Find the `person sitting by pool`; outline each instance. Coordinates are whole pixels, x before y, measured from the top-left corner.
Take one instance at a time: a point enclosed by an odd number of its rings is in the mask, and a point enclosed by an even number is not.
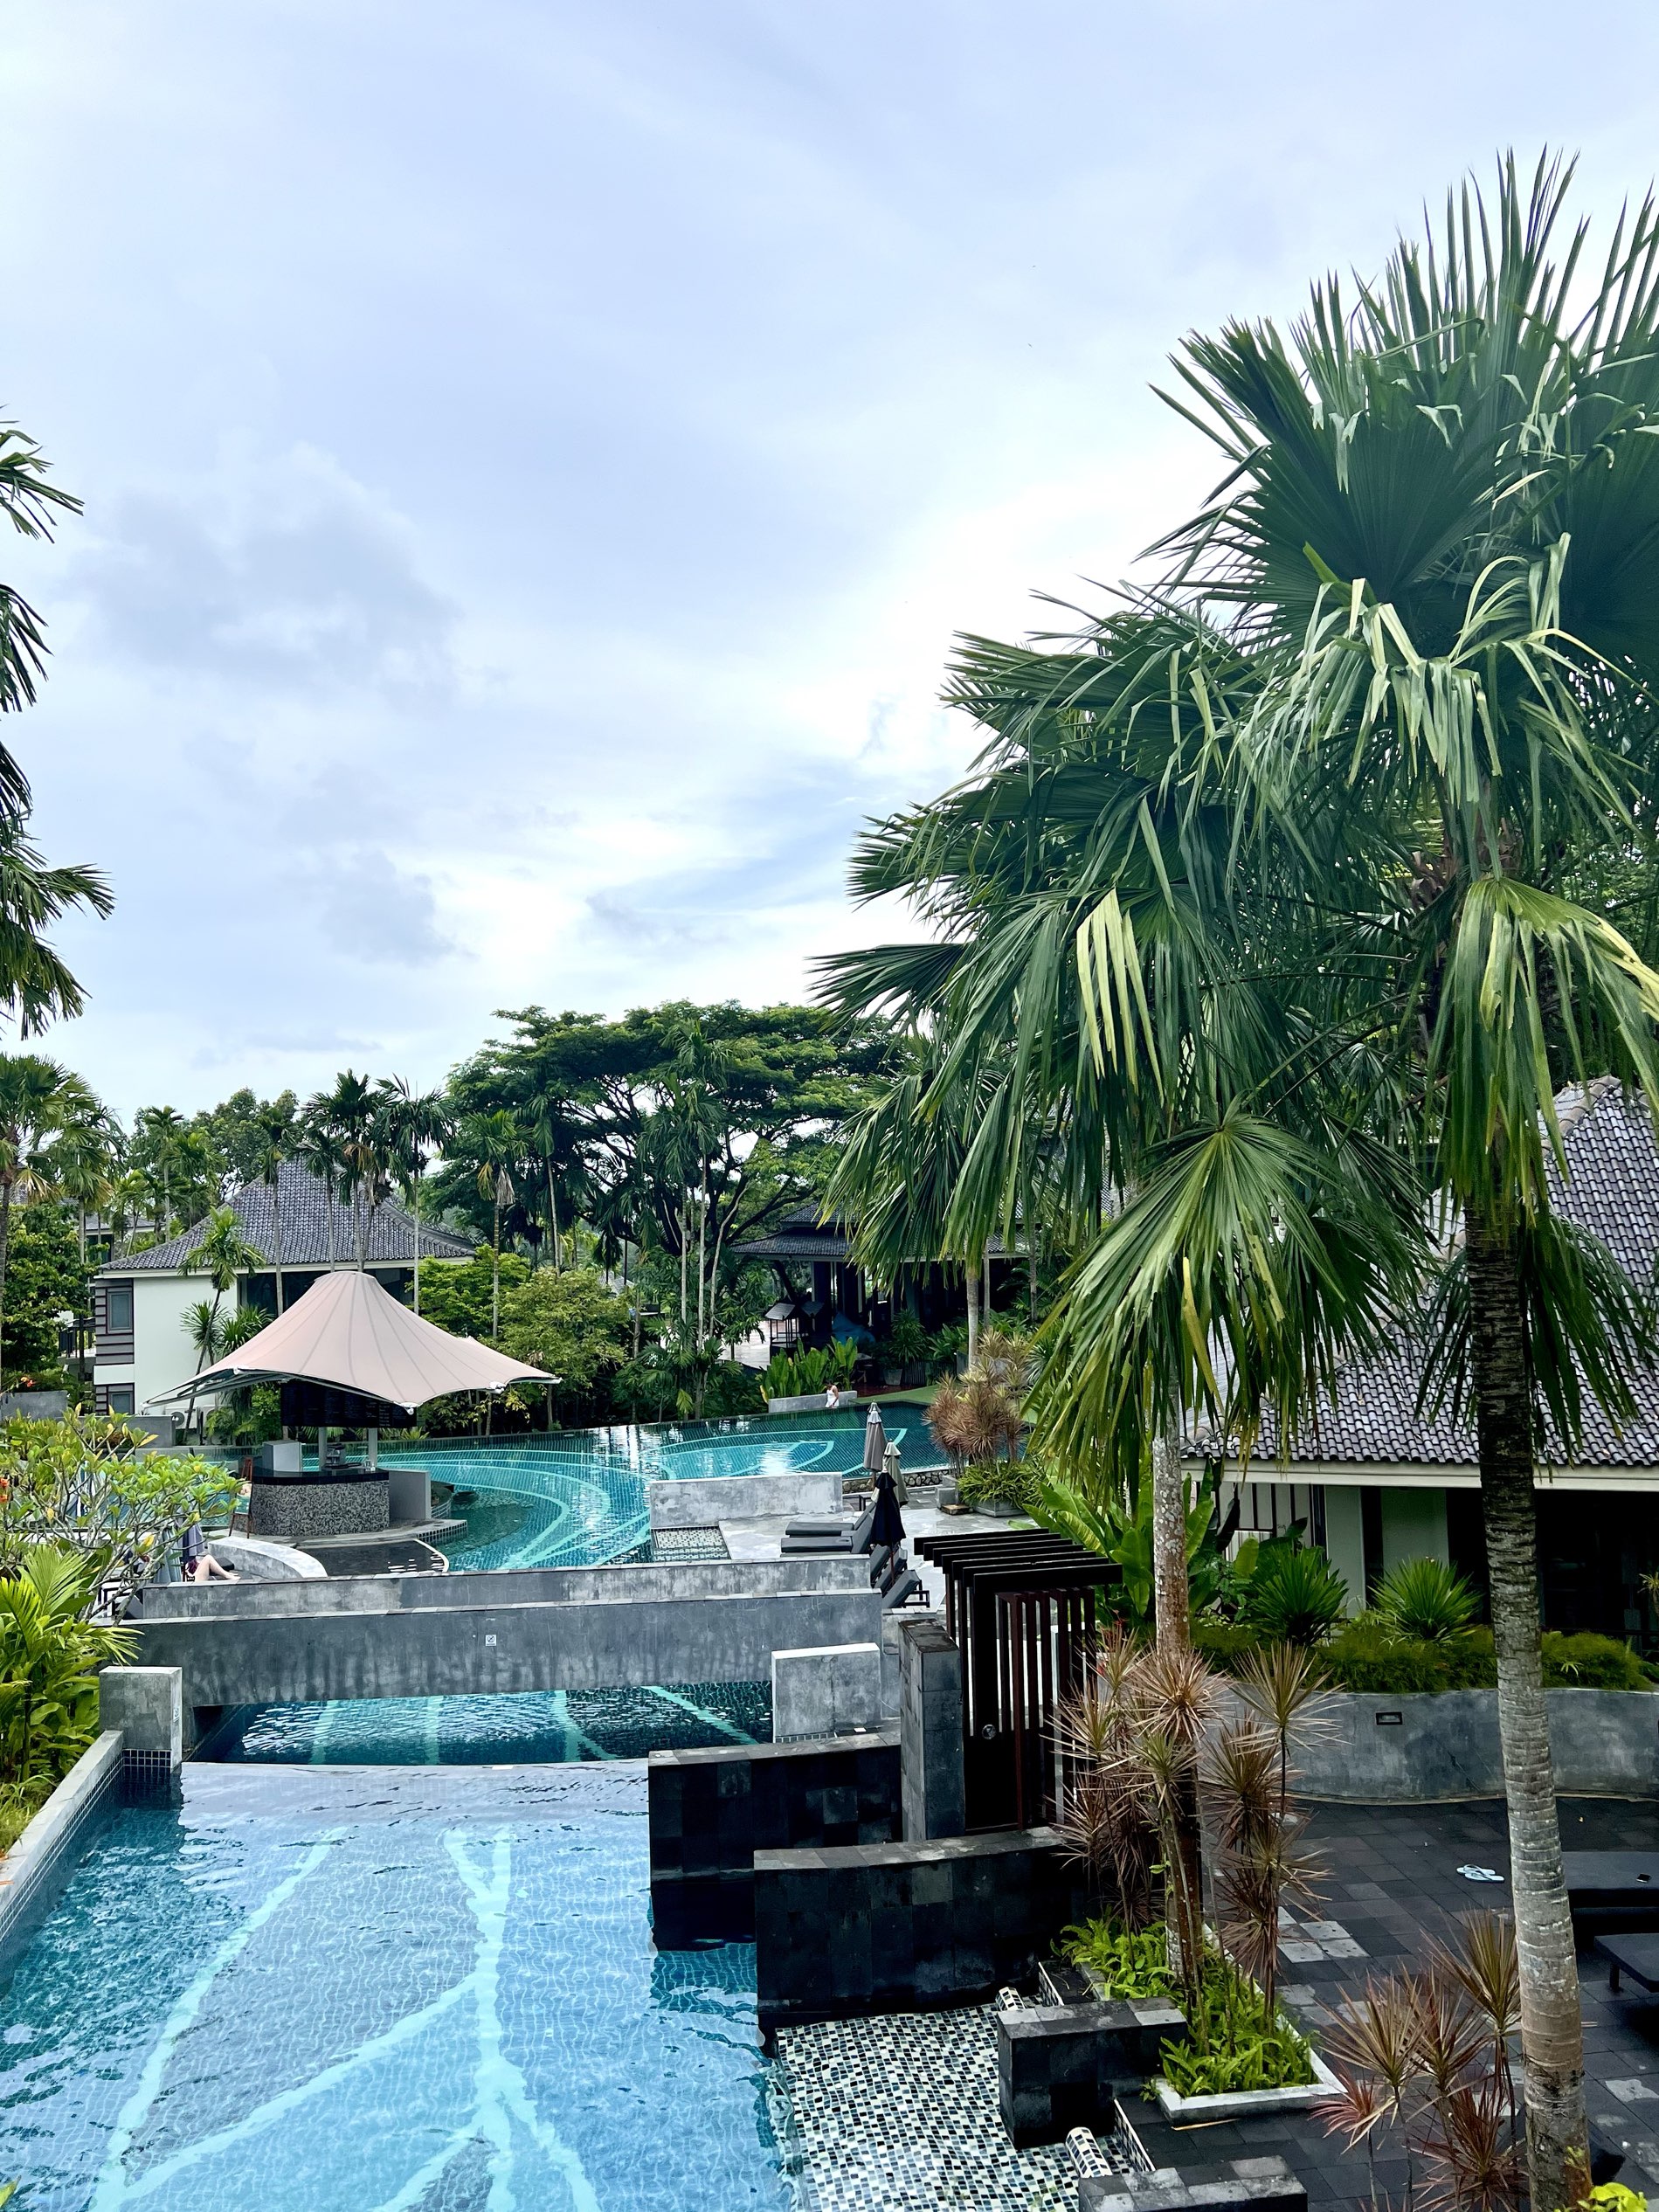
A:
[[[832,1380],[827,1386],[826,1393],[826,1410],[836,1410],[840,1408],[840,1386],[837,1381]]]
[[[183,1535],[181,1549],[181,1562],[183,1579],[187,1581],[204,1583],[215,1579],[232,1580],[238,1579],[234,1572],[218,1560],[207,1547],[199,1523],[193,1523]]]

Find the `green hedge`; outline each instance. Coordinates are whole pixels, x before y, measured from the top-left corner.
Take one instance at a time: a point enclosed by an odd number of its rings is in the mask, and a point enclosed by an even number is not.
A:
[[[1481,1627],[1433,1642],[1400,1636],[1374,1614],[1363,1614],[1344,1624],[1316,1649],[1333,1689],[1393,1695],[1495,1687],[1497,1676],[1491,1631]],[[1545,1686],[1645,1690],[1654,1688],[1659,1674],[1626,1644],[1600,1635],[1545,1632],[1542,1642]],[[1209,1617],[1193,1622],[1193,1642],[1221,1671],[1230,1671],[1242,1654],[1258,1647],[1262,1639],[1246,1624]]]

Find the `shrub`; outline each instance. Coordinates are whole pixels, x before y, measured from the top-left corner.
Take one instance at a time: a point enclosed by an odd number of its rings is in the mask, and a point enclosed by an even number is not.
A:
[[[958,1490],[961,1502],[970,1507],[993,1501],[1006,1503],[1023,1514],[1030,1515],[1038,1501],[1042,1482],[1039,1471],[1023,1461],[985,1461],[965,1467],[959,1479]]]
[[[1570,1635],[1547,1631],[1542,1638],[1545,1686],[1634,1690],[1653,1689],[1653,1683],[1638,1656],[1627,1645],[1607,1636],[1584,1632]]]
[[[1063,1956],[1099,1977],[1102,1996],[1108,2001],[1154,2000],[1170,1995],[1178,1986],[1168,1962],[1168,1932],[1162,1922],[1134,1932],[1116,1927],[1109,1919],[1098,1918],[1063,1930],[1058,1947]]]
[[[1343,1613],[1348,1593],[1345,1581],[1319,1550],[1310,1547],[1264,1550],[1244,1601],[1245,1617],[1267,1642],[1287,1642],[1303,1646],[1320,1641]]]
[[[1308,2045],[1253,1982],[1219,1953],[1212,1951],[1206,1959],[1199,2003],[1189,2008],[1187,2035],[1161,2045],[1160,2063],[1164,2077],[1179,2094],[1189,2096],[1303,2084],[1314,2079]],[[1168,1963],[1166,1931],[1162,1924],[1130,1933],[1105,1918],[1066,1929],[1058,1946],[1063,1955],[1097,1976],[1107,2001],[1137,2001],[1176,1996],[1180,1987]]]
[[[1477,1609],[1478,1599],[1471,1586],[1446,1564],[1427,1556],[1402,1561],[1384,1578],[1376,1593],[1373,1610],[1400,1635],[1433,1642],[1454,1636],[1468,1626]]]
[[[1225,1673],[1232,1673],[1237,1661],[1248,1653],[1262,1649],[1262,1640],[1260,1631],[1246,1621],[1228,1621],[1217,1614],[1204,1614],[1192,1619],[1191,1633],[1192,1643],[1215,1668]]]
[[[893,1321],[887,1348],[892,1360],[903,1367],[921,1362],[926,1356],[928,1346],[927,1334],[916,1316],[908,1309],[900,1312]]]
[[[1373,1612],[1345,1623],[1321,1649],[1320,1657],[1332,1688],[1389,1695],[1493,1686],[1497,1677],[1490,1632],[1466,1632],[1434,1642],[1403,1635],[1387,1621]]]

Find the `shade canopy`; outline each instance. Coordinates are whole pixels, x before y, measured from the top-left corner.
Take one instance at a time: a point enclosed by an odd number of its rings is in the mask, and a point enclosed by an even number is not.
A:
[[[497,1391],[515,1381],[552,1382],[557,1379],[468,1338],[454,1336],[415,1316],[367,1272],[341,1270],[321,1278],[278,1319],[203,1372],[147,1401],[155,1405],[267,1383],[304,1381],[346,1391],[411,1411],[433,1398],[464,1391]]]

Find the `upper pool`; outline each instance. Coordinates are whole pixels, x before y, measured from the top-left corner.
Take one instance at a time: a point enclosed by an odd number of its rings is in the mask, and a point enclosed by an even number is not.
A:
[[[494,1439],[433,1439],[382,1449],[382,1462],[418,1465],[476,1497],[464,1508],[467,1535],[444,1545],[453,1566],[478,1569],[594,1565],[626,1557],[646,1541],[646,1481],[817,1470],[851,1473],[861,1464],[867,1407],[839,1412],[677,1424],[644,1425]],[[898,1444],[907,1469],[939,1463],[921,1406],[901,1403],[882,1407],[887,1437]]]
[[[751,1946],[655,1954],[650,1937],[643,1767],[375,1771],[187,1766],[182,1808],[124,1810],[93,1847],[0,1998],[0,2175],[20,2178],[31,2212],[783,2212],[790,2200],[771,2118],[778,2087],[757,2034]]]

